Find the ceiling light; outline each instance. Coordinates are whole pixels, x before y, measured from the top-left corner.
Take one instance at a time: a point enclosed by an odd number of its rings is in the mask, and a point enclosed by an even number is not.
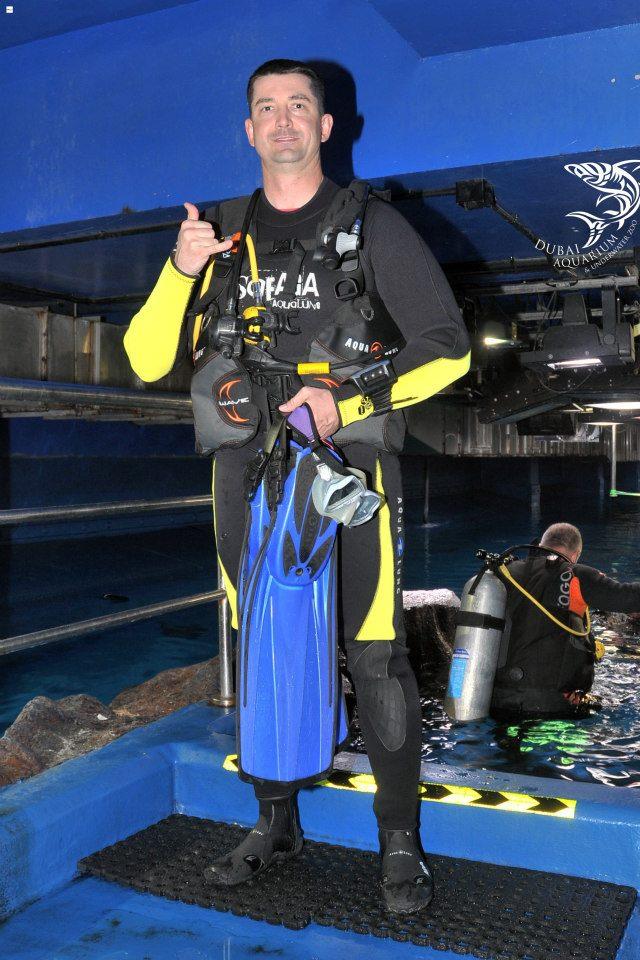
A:
[[[544,367],[556,370],[565,370],[579,367],[618,366],[634,363],[635,357],[635,347],[631,324],[622,321],[620,300],[616,289],[604,288],[602,292],[602,321],[600,326],[590,322],[590,314],[583,296],[576,293],[565,294],[561,323],[547,328],[533,350],[520,355],[520,364],[534,369]]]
[[[488,320],[483,325],[480,333],[481,339],[483,344],[488,347],[514,345],[514,338],[510,334],[506,323],[495,320]]]
[[[640,400],[636,401],[617,401],[597,403],[591,403],[592,408],[611,410],[640,410]]]
[[[584,367],[592,367],[602,365],[602,361],[600,358],[592,357],[585,357],[581,358],[577,358],[552,362],[545,364],[552,369],[560,369]]]

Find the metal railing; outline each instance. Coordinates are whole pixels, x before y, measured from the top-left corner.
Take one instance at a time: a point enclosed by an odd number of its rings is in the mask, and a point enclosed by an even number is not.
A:
[[[0,527],[33,523],[49,523],[65,521],[78,521],[90,519],[111,518],[131,514],[135,514],[211,506],[212,500],[211,495],[197,495],[189,497],[168,498],[153,500],[138,500],[89,504],[61,507],[0,510]]]
[[[0,377],[0,400],[15,403],[58,403],[135,410],[160,412],[168,414],[192,416],[191,397],[187,394],[167,393],[85,384],[63,383],[48,381],[24,380]]]
[[[210,699],[216,706],[230,707],[234,705],[232,656],[232,640],[229,605],[224,587],[222,572],[218,563],[218,589],[193,595],[155,603],[119,612],[33,632],[0,639],[0,656],[21,652],[65,640],[91,634],[207,603],[218,602],[219,652],[219,691]],[[10,510],[0,511],[0,526],[39,522],[56,522],[83,519],[97,519],[133,513],[186,508],[211,504],[211,495],[160,500],[130,501],[39,509]]]

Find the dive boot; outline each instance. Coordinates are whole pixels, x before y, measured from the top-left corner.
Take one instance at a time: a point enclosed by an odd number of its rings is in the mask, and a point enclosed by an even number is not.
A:
[[[387,908],[390,912],[405,914],[414,913],[429,905],[433,896],[433,880],[425,859],[416,830],[379,830],[382,865],[382,893]]]
[[[255,827],[241,843],[230,853],[214,862],[204,870],[204,877],[207,882],[224,886],[236,886],[260,874],[273,864],[295,857],[301,852],[303,844],[303,835],[300,827],[296,796],[272,800],[260,800],[259,805],[260,815]]]

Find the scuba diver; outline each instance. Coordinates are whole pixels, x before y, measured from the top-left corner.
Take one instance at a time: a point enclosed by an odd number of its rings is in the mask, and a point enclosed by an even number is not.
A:
[[[303,840],[297,805],[297,790],[330,774],[333,754],[347,735],[335,645],[342,644],[354,685],[365,744],[377,786],[373,805],[379,829],[383,899],[391,912],[415,912],[430,903],[433,887],[418,833],[418,786],[421,752],[421,714],[416,680],[408,660],[402,608],[403,498],[398,456],[405,432],[403,407],[425,400],[468,372],[470,359],[468,339],[459,308],[435,258],[407,221],[366,183],[356,181],[342,189],[322,174],[320,147],[331,135],[333,119],[324,109],[324,84],[315,72],[299,61],[271,60],[255,70],[248,83],[246,135],[261,161],[263,187],[251,196],[219,203],[201,216],[190,202],[174,249],[145,305],[132,321],[124,342],[133,370],[147,383],[167,375],[187,350],[193,359],[192,398],[198,452],[213,455],[213,492],[216,544],[237,637],[238,764],[240,777],[253,784],[259,808],[258,823],[238,847],[203,870],[209,883],[237,885],[301,851]]]
[[[585,714],[599,702],[589,695],[594,679],[594,665],[604,652],[602,645],[596,642],[590,632],[590,607],[610,612],[635,612],[640,610],[640,582],[619,583],[592,567],[578,563],[583,547],[581,532],[569,523],[555,523],[547,528],[540,541],[540,550],[533,548],[528,560],[516,560],[506,566],[507,580],[506,624],[495,676],[490,711],[495,718],[538,717],[573,717]],[[523,591],[529,594],[561,623],[554,623]]]
[[[604,646],[591,635],[590,606],[608,612],[636,612],[640,610],[640,582],[620,583],[589,566],[578,563],[582,550],[581,531],[567,522],[549,525],[539,542],[512,547],[498,555],[480,549],[476,555],[484,561],[481,569],[463,588],[444,708],[451,718],[461,722],[477,721],[489,715],[500,720],[583,717],[601,705],[599,699],[591,696],[595,664],[604,654]],[[516,559],[515,551],[527,551],[528,559]]]

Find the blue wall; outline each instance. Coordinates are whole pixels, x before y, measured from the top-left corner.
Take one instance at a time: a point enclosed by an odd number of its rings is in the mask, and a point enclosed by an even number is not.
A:
[[[4,196],[0,205],[0,231],[114,214],[125,206],[138,210],[243,193],[254,186],[258,170],[242,129],[245,77],[257,64],[275,55],[331,61],[352,76],[357,92],[357,111],[365,120],[353,151],[353,164],[358,176],[374,177],[492,162],[634,146],[637,142],[639,25],[635,24],[508,44],[499,36],[500,45],[422,58],[410,43],[366,0],[301,0],[295,5],[244,0],[231,5],[200,1],[42,39],[0,51],[0,123],[4,137],[0,173]],[[423,35],[426,13],[413,3],[417,34]],[[347,170],[349,157],[334,158],[338,167]],[[405,15],[398,23],[408,37],[411,33]],[[587,11],[602,4],[584,3]]]

